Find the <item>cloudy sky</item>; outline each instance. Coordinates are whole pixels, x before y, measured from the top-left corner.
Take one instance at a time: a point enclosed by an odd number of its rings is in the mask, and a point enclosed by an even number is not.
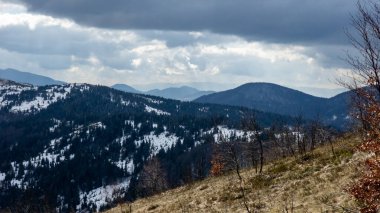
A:
[[[350,14],[355,13],[356,1],[346,0],[184,0],[58,0],[0,0],[0,68],[11,68],[44,75],[68,82],[82,82],[109,85],[116,83],[124,83],[141,88],[155,87],[171,84],[195,85],[207,89],[225,89],[248,82],[271,82],[295,88],[308,88],[312,87],[330,89],[337,88],[335,79],[350,69],[342,59],[350,46],[345,34],[345,29],[350,30]]]

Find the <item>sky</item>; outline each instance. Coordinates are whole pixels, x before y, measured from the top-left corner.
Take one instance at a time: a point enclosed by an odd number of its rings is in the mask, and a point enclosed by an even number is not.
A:
[[[346,0],[184,0],[61,0],[0,0],[0,69],[11,68],[43,75],[67,82],[84,82],[94,84],[111,85],[117,83],[124,83],[142,89],[160,88],[170,85],[186,85],[195,86],[201,89],[220,90],[231,88],[249,82],[270,82],[304,90],[313,90],[321,96],[325,96],[327,91],[335,91],[340,86],[335,82],[351,69],[344,60],[346,51],[353,51],[344,31],[351,31],[350,16],[356,12],[356,1]]]

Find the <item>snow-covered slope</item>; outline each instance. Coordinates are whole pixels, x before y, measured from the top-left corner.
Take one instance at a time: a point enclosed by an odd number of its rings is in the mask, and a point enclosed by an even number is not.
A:
[[[30,113],[37,112],[43,109],[45,109],[50,105],[60,100],[64,100],[71,92],[73,88],[74,88],[82,92],[89,89],[88,85],[82,84],[75,84],[55,85],[40,87],[38,87],[26,84],[20,84],[10,81],[4,80],[0,80],[0,108],[7,108],[10,112],[15,113]]]

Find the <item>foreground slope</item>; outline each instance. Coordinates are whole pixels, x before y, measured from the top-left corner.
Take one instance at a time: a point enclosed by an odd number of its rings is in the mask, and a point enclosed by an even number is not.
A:
[[[352,198],[345,191],[352,181],[359,176],[360,160],[364,159],[366,155],[362,153],[354,153],[354,147],[360,142],[358,137],[350,136],[337,140],[334,145],[335,151],[335,158],[329,145],[321,146],[311,154],[297,158],[291,157],[273,162],[265,166],[263,176],[257,175],[254,170],[245,170],[243,173],[249,206],[252,212],[349,212],[357,212],[356,205]],[[159,194],[145,199],[140,199],[130,204],[122,204],[106,212],[111,213],[127,212],[131,208],[133,212],[245,212],[238,186],[236,174],[231,173],[218,177],[214,177]]]

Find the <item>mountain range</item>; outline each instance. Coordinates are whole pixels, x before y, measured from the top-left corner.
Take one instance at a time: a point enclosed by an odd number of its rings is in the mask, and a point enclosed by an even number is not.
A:
[[[187,86],[175,87],[171,87],[163,89],[156,89],[145,91],[140,91],[128,85],[124,84],[116,84],[110,87],[117,89],[121,91],[134,93],[138,93],[151,95],[166,98],[184,101],[191,101],[204,95],[208,95],[209,94],[214,93],[214,91],[202,91],[192,87]]]
[[[138,93],[152,95],[172,99],[184,101],[191,101],[204,95],[213,93],[213,91],[202,91],[195,88],[186,86],[176,87],[171,87],[163,89],[154,89],[146,91],[141,91],[134,88],[128,85],[124,84],[116,84],[110,87],[121,91],[133,93]],[[37,86],[56,85],[65,84],[65,82],[56,80],[45,76],[34,74],[28,72],[24,72],[13,69],[0,69],[0,78],[9,80],[21,83],[25,83]]]
[[[184,101],[191,101],[202,96],[214,93],[214,91],[202,91],[195,89],[196,88],[185,86],[181,86],[183,87],[171,87],[164,89],[156,89],[147,91],[146,94],[157,96],[161,97],[174,99]]]
[[[306,119],[312,120],[317,119],[321,121],[325,124],[334,126],[342,129],[346,128],[348,124],[352,122],[349,113],[350,100],[352,92],[343,92],[331,98],[323,98],[314,96],[292,89],[278,85],[269,83],[247,83],[236,88],[220,92],[206,91],[201,91],[191,87],[186,86],[178,87],[171,87],[164,89],[155,89],[147,91],[140,91],[132,87],[125,84],[116,84],[111,87],[121,91],[139,94],[146,94],[160,97],[185,101],[192,101],[200,103],[210,103],[246,107],[262,111],[280,114],[290,116],[301,116]],[[10,69],[0,70],[0,77],[22,83],[27,83],[35,85],[41,85],[60,84],[65,83],[46,77]]]

